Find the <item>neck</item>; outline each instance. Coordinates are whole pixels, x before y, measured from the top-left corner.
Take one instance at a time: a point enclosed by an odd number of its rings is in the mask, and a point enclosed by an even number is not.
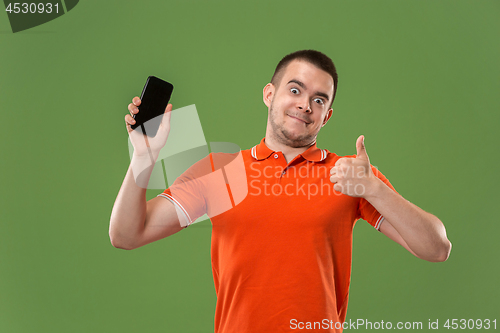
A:
[[[305,146],[299,147],[292,147],[282,142],[275,137],[268,128],[266,132],[265,143],[267,147],[274,151],[281,151],[283,154],[287,162],[288,163],[294,159],[298,155],[304,152],[316,142],[315,138],[312,142],[311,142]]]

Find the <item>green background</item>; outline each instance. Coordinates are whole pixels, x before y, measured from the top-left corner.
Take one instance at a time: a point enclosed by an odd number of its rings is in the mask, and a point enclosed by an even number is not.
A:
[[[355,139],[363,133],[371,162],[378,167],[404,197],[443,220],[454,249],[445,263],[431,263],[418,259],[361,220],[355,226],[352,282],[347,318],[391,322],[440,320],[440,327],[447,318],[499,320],[499,222],[494,211],[498,207],[499,163],[497,129],[499,124],[500,58],[500,1],[485,1],[194,1],[109,1],[85,0],[64,16],[32,29],[12,34],[5,11],[0,17],[1,196],[0,201],[0,332],[212,332],[216,299],[210,265],[210,222],[204,221],[173,236],[132,251],[113,249],[108,236],[110,212],[128,166],[127,134],[123,122],[131,98],[140,94],[148,75],[155,75],[174,83],[173,108],[196,104],[207,142],[229,141],[247,150],[265,135],[267,109],[262,101],[262,90],[282,56],[297,49],[316,48],[332,57],[339,71],[339,86],[333,116],[318,138],[318,145],[342,155],[356,153]],[[162,191],[148,191],[148,199]]]

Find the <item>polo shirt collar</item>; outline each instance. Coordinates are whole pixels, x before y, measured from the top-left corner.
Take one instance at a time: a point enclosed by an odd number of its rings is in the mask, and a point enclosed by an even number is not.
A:
[[[312,162],[316,162],[323,161],[327,157],[329,152],[325,149],[320,149],[316,147],[316,142],[304,152],[300,155],[305,159]],[[254,159],[258,160],[262,160],[266,159],[274,153],[276,152],[272,150],[265,144],[265,138],[263,138],[258,145],[254,146],[251,150],[251,154]]]

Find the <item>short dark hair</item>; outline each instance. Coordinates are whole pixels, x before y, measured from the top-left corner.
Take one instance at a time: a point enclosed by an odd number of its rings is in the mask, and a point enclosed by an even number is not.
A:
[[[314,50],[300,50],[289,54],[282,58],[278,64],[272,77],[271,82],[273,85],[278,86],[281,79],[284,71],[287,65],[294,60],[301,60],[306,61],[312,64],[322,70],[328,73],[332,76],[334,83],[334,87],[332,101],[330,105],[331,106],[335,97],[337,89],[338,79],[337,71],[333,62],[329,57],[322,53],[318,51]]]

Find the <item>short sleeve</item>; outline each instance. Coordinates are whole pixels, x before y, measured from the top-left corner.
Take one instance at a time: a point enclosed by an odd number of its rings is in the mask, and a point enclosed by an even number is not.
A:
[[[384,218],[365,198],[361,198],[359,202],[358,211],[359,209],[359,217],[365,220],[375,228],[380,231],[380,227],[384,219]],[[397,193],[397,192],[387,178],[375,167],[371,166],[374,174],[376,176],[386,184],[386,185]]]
[[[186,227],[193,223],[198,218],[206,213],[206,206],[205,193],[202,175],[201,172],[211,167],[207,156],[196,163],[179,176],[173,183],[173,184],[162,193],[159,196],[166,198],[174,204],[177,210],[181,224]]]
[[[230,158],[228,154],[211,154],[197,162],[188,169],[177,178],[172,185],[159,195],[169,200],[175,205],[181,225],[186,227],[193,223],[197,219],[205,214],[212,217],[233,208],[233,203],[228,190],[227,177],[226,171],[228,162],[234,160],[234,157]]]

